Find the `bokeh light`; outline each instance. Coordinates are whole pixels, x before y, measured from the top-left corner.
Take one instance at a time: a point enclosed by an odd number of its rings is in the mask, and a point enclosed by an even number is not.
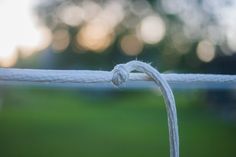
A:
[[[182,72],[236,74],[236,0],[148,0],[27,0],[0,0],[0,67],[60,69],[66,69],[111,70],[115,65],[135,59],[150,63],[161,71],[178,73]],[[165,124],[167,120],[161,118],[165,114],[162,100],[155,99],[160,105],[153,104],[152,95],[144,89],[138,91],[130,89],[123,91],[100,90],[105,84],[101,84],[92,92],[82,89],[69,91],[61,89],[68,86],[74,88],[74,84],[51,84],[47,91],[48,84],[31,87],[35,83],[29,84],[23,88],[3,86],[0,90],[0,109],[3,114],[0,117],[1,124],[0,137],[0,156],[16,155],[25,157],[32,156],[79,156],[134,156],[168,156],[168,149],[167,137],[163,136],[157,144],[156,131],[166,131],[153,123]],[[215,95],[213,90],[191,88],[190,92],[185,92],[180,84],[175,92],[180,105],[181,121],[190,130],[185,134],[189,144],[185,148],[181,148],[182,156],[199,156],[204,157],[235,156],[236,152],[235,145],[236,138],[235,129],[236,110],[235,103],[235,90],[216,90]],[[151,115],[155,105],[157,111],[161,113],[159,118],[155,112]],[[219,117],[213,114],[212,109],[223,118],[218,124]],[[203,145],[199,139],[200,135],[205,140]],[[140,130],[140,139],[138,134],[135,130]],[[213,88],[221,87],[220,83]],[[205,149],[210,145],[212,149]],[[53,111],[52,116],[48,111]],[[201,117],[193,117],[197,114]],[[133,121],[135,115],[137,121]],[[32,118],[36,120],[33,124]]]
[[[101,52],[107,48],[109,46],[113,39],[113,33],[110,29],[106,24],[99,21],[97,22],[98,21],[89,23],[81,28],[81,29],[78,33],[76,39],[78,43],[82,48],[96,52]]]
[[[69,33],[67,29],[59,29],[55,31],[54,32],[53,34],[52,47],[55,51],[56,52],[61,52],[67,48],[70,42],[70,37]]]
[[[135,14],[136,15],[141,16],[141,17],[146,15],[152,11],[150,4],[149,5],[148,1],[140,0],[135,0],[137,1],[130,2],[129,5],[131,12]]]
[[[67,5],[61,9],[58,9],[58,17],[66,24],[72,26],[77,26],[81,23],[84,18],[84,11],[81,7],[77,6],[70,4],[72,5]]]
[[[125,35],[121,40],[120,45],[123,51],[126,55],[133,56],[137,56],[143,49],[143,45],[142,41],[139,40],[136,35],[130,34],[129,35]]]
[[[208,62],[212,61],[215,56],[215,48],[213,44],[211,44],[213,43],[207,40],[203,40],[201,41],[200,41],[197,47],[197,55],[200,60],[204,62]]]
[[[139,33],[142,40],[146,43],[151,44],[155,44],[161,41],[165,35],[166,29],[166,27],[164,21],[158,16],[154,15],[150,15],[150,16],[145,17],[141,22],[139,30]]]
[[[227,32],[226,36],[227,44],[230,49],[230,50],[235,52],[236,50],[236,24],[234,29]]]
[[[163,53],[167,51],[171,54],[178,53],[175,62],[178,63],[183,55],[192,55],[191,51],[194,44],[204,39],[208,39],[212,44],[220,47],[218,54],[231,55],[235,54],[236,48],[235,27],[236,29],[236,1],[232,0],[214,1],[215,0],[203,1],[195,1],[181,0],[177,2],[174,0],[147,1],[143,0],[124,0],[110,1],[82,0],[76,1],[72,0],[66,1],[51,1],[27,0],[17,1],[9,0],[0,2],[1,34],[0,40],[3,44],[0,48],[2,58],[11,58],[10,56],[19,56],[14,58],[27,58],[35,53],[43,51],[51,44],[52,51],[59,52],[65,52],[70,49],[74,52],[105,52],[108,47],[115,48],[119,46],[126,55],[135,56],[141,53],[144,46],[150,44],[155,45],[155,48],[168,47]],[[160,43],[164,38],[167,39]],[[133,35],[129,34],[132,31]],[[74,47],[74,42],[77,48]]]
[[[119,3],[118,1],[111,1],[106,4],[104,10],[100,12],[101,13],[97,15],[96,19],[99,20],[104,21],[108,27],[112,28],[113,29],[122,21],[125,15],[124,12],[125,14],[122,4],[123,3]]]
[[[82,1],[82,7],[84,11],[84,19],[86,22],[90,21],[96,17],[102,10],[102,8],[99,4],[94,1]]]

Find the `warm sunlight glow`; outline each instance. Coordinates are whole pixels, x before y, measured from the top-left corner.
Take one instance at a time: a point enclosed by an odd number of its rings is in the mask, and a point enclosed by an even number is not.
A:
[[[34,52],[41,50],[49,45],[50,41],[50,31],[46,28],[42,26],[36,26],[36,19],[32,11],[33,3],[32,5],[32,0],[22,0],[20,1],[8,0],[6,1],[0,1],[0,44],[0,56],[8,56],[6,57],[0,57],[0,66],[11,66],[15,64],[18,54],[17,55],[19,49],[23,55],[23,57],[31,55]],[[3,64],[4,61],[4,65]]]
[[[28,57],[34,53],[38,51],[42,50],[49,46],[49,45],[51,42],[51,33],[49,29],[45,27],[29,27],[29,28],[28,32],[26,29],[24,33],[28,35],[27,36],[23,36],[19,38],[22,40],[18,43],[16,47],[18,47],[21,51],[22,57]]]
[[[8,45],[0,46],[0,52],[7,52],[5,53],[0,53],[0,66],[4,67],[8,67],[13,66],[16,62],[18,57],[16,52],[12,46],[12,45],[8,43]]]

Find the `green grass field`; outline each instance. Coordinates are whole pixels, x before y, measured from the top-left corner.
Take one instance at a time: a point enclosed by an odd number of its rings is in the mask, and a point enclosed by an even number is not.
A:
[[[153,91],[137,92],[132,91],[126,92],[87,92],[64,90],[46,89],[13,88],[2,91],[2,101],[0,115],[0,157],[91,157],[169,157],[169,152],[167,118],[163,100],[160,94]],[[206,107],[202,99],[202,93],[191,91],[189,92],[175,92],[179,120],[180,142],[180,149],[181,157],[236,157],[236,126],[231,122],[224,121]]]

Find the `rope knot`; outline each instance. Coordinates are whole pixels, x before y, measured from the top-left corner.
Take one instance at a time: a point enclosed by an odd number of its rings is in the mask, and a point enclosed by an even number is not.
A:
[[[131,61],[125,64],[120,64],[114,67],[115,68],[111,71],[113,75],[111,80],[114,85],[119,87],[122,83],[126,82],[129,78],[129,73],[133,71],[135,71],[145,73],[151,78],[153,79],[153,80],[161,90],[163,94],[164,100],[167,108],[168,122],[169,131],[170,151],[170,156],[173,157],[179,157],[179,139],[178,130],[177,115],[175,103],[174,96],[170,87],[166,80],[162,76],[157,70],[148,64],[138,61]]]
[[[119,86],[128,80],[129,76],[129,72],[126,68],[125,64],[118,64],[120,65],[116,65],[113,70],[113,73],[112,82],[114,85],[119,87]]]

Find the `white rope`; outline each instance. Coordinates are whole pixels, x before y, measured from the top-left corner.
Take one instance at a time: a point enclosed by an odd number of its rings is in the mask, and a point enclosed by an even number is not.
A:
[[[45,84],[48,86],[51,84],[61,83],[66,84],[66,83],[76,85],[83,87],[97,87],[95,86],[101,87],[101,83],[105,88],[115,88],[111,83],[113,73],[108,71],[100,71],[78,70],[50,70],[28,69],[0,68],[0,85],[7,85],[11,84],[15,85],[16,81],[21,84],[30,82],[40,84],[42,85]],[[236,88],[236,75],[224,75],[202,74],[160,74],[170,85],[174,87],[189,88],[193,87],[196,88],[219,88],[223,87],[230,88]],[[131,73],[128,80],[126,84],[121,87],[128,88],[153,88],[153,82],[151,78],[147,74],[141,73]]]
[[[170,147],[170,156],[173,157],[179,157],[179,138],[178,131],[177,116],[175,102],[173,94],[171,89],[166,81],[161,75],[158,71],[148,64],[138,61],[132,61],[125,64],[120,64],[116,66],[113,70],[113,74],[112,81],[114,85],[119,86],[125,82],[129,79],[129,73],[133,71],[136,71],[145,73],[155,81],[155,82],[160,88],[163,94],[164,99],[166,106],[168,118],[169,137]]]

